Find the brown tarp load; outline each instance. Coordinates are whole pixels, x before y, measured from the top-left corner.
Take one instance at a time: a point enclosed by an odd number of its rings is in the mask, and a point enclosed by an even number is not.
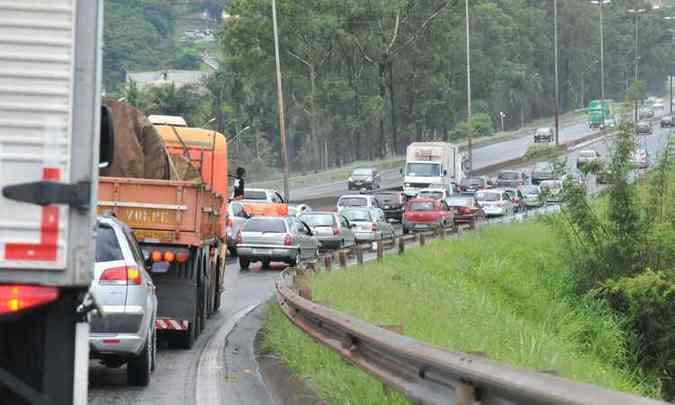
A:
[[[199,172],[182,156],[176,155],[172,156],[170,161],[166,151],[164,141],[147,117],[139,110],[127,104],[105,96],[102,101],[104,105],[110,108],[115,132],[114,159],[112,164],[100,171],[100,176],[173,180],[195,180],[200,178]]]

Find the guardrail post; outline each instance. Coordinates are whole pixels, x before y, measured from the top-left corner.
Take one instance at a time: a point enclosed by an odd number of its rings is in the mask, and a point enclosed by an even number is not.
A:
[[[324,267],[326,271],[331,272],[332,270],[332,255],[327,255],[325,256],[324,257]]]
[[[355,247],[357,262],[358,265],[363,265],[363,251],[361,247],[357,244]]]
[[[339,266],[343,268],[347,266],[347,260],[346,253],[342,250],[338,252],[338,256]]]
[[[421,231],[418,235],[419,241],[420,246],[424,246],[426,243],[426,237],[424,233],[422,232]]]
[[[377,241],[377,261],[380,262],[383,260],[384,252],[384,241],[381,239]]]
[[[312,289],[309,287],[303,286],[305,287],[300,287],[298,290],[298,295],[299,295],[303,298],[308,299],[306,300],[312,301]]]
[[[439,228],[439,239],[444,240],[445,240],[447,236],[446,232],[446,228],[445,230],[442,226],[440,227]]]
[[[398,251],[399,255],[403,255],[405,251],[405,240],[402,235],[398,240]]]
[[[474,405],[476,400],[475,387],[467,383],[463,382],[455,386],[456,404],[459,405]]]

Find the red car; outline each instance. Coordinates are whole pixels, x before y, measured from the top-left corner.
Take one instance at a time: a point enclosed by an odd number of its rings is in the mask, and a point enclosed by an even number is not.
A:
[[[403,232],[406,234],[412,231],[422,231],[431,230],[438,226],[445,228],[454,227],[454,213],[443,200],[439,200],[428,198],[416,198],[407,202],[403,218]]]
[[[446,201],[450,209],[454,210],[454,218],[455,224],[473,224],[481,220],[486,216],[473,196],[458,196],[456,197],[452,197]]]

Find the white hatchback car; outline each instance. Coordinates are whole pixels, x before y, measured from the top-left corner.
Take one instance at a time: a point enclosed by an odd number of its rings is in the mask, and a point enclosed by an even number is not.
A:
[[[340,197],[337,202],[337,207],[338,213],[344,209],[349,208],[381,208],[379,202],[374,195],[358,194],[352,194],[350,195],[344,195]]]
[[[482,209],[486,216],[509,216],[514,214],[514,205],[509,195],[503,190],[494,190],[481,190],[475,193],[475,197],[479,205]]]

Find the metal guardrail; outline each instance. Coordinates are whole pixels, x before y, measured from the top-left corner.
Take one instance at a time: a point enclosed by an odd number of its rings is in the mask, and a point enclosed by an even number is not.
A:
[[[450,352],[372,325],[361,320],[338,312],[303,298],[291,288],[288,272],[284,272],[276,284],[276,297],[280,308],[294,324],[320,343],[334,350],[344,358],[389,386],[399,391],[414,402],[426,404],[489,405],[541,404],[558,405],[584,404],[591,405],[657,405],[666,403],[610,390],[593,385],[578,383],[547,374],[523,370],[499,363],[477,355]]]

